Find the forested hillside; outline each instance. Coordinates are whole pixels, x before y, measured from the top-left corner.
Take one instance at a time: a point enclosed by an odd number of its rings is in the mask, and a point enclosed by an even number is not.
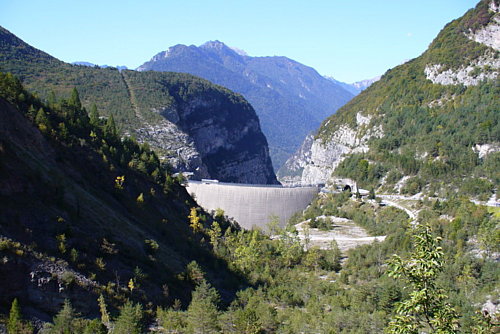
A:
[[[181,185],[161,164],[155,152],[146,144],[140,144],[130,138],[120,139],[112,118],[103,121],[95,109],[89,115],[83,110],[76,90],[65,98],[45,104],[25,90],[13,75],[0,73],[0,111],[2,121],[0,125],[0,224],[2,263],[0,267],[0,309],[6,314],[14,296],[21,305],[28,306],[27,313],[46,321],[56,312],[64,299],[70,300],[83,315],[93,317],[98,315],[97,297],[102,294],[112,309],[128,300],[154,305],[169,303],[176,299],[186,304],[193,285],[183,276],[189,263],[196,260],[207,273],[207,279],[224,291],[223,296],[228,301],[242,281],[208,251],[210,247],[197,230],[190,227],[188,217],[193,211],[200,215],[199,227],[211,223]]]
[[[382,78],[360,94],[331,117],[325,120],[319,130],[312,148],[300,157],[289,163],[291,174],[301,173],[303,182],[325,182],[333,171],[334,175],[353,178],[363,187],[381,187],[382,191],[414,194],[424,191],[426,195],[446,197],[451,192],[459,191],[469,196],[485,199],[490,198],[500,181],[500,125],[499,46],[492,43],[498,36],[498,3],[494,1],[481,1],[476,7],[445,27],[421,56],[388,71]]]

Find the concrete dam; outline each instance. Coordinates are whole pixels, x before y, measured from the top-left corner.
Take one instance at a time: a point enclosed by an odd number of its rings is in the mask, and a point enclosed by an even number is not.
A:
[[[189,194],[193,194],[198,204],[208,211],[217,209],[218,208],[223,209],[227,216],[236,220],[242,228],[250,229],[255,226],[260,228],[265,229],[270,221],[272,216],[278,216],[280,221],[280,226],[284,226],[288,220],[294,213],[304,210],[311,202],[314,197],[319,191],[320,188],[315,186],[303,187],[287,187],[267,185],[256,185],[225,183],[216,182],[188,181],[186,188]]]

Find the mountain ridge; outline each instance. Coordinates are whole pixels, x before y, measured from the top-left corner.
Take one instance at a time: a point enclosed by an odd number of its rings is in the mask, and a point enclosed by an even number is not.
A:
[[[172,71],[188,73],[202,77],[242,94],[254,107],[259,117],[262,129],[268,140],[274,166],[276,170],[299,145],[301,140],[325,118],[350,99],[353,95],[339,85],[324,78],[314,69],[283,56],[265,57],[253,57],[240,54],[220,41],[210,41],[198,46],[177,44],[157,54],[136,69],[140,71]]]

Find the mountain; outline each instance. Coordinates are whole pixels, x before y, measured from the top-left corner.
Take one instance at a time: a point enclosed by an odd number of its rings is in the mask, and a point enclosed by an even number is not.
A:
[[[494,194],[500,182],[499,170],[500,128],[499,44],[500,18],[498,1],[482,1],[462,17],[447,24],[422,55],[388,71],[381,78],[322,123],[313,140],[309,138],[300,152],[288,161],[286,174],[291,181],[307,183],[324,183],[330,180],[332,173],[338,177],[350,177],[364,187],[375,187],[383,191],[413,194],[423,191],[426,195],[441,195],[446,197],[446,193],[459,191],[463,194],[485,200]]]
[[[94,103],[102,115],[108,117],[112,115],[122,133],[136,137],[141,142],[150,142],[161,158],[170,164],[174,170],[194,172],[196,178],[213,178],[228,182],[251,183],[277,183],[269,155],[266,138],[261,131],[258,118],[250,104],[241,96],[207,81],[186,74],[166,73],[144,73],[127,70],[120,71],[114,68],[100,68],[67,64],[27,44],[3,28],[0,28],[0,71],[10,72],[19,77],[29,90],[46,99],[52,98],[52,93],[60,97],[68,96],[73,88],[77,88],[84,106],[89,110]]]
[[[99,313],[97,299],[102,293],[113,310],[126,298],[141,302],[147,300],[156,305],[170,303],[177,297],[185,303],[189,300],[193,284],[182,278],[190,261],[197,261],[202,267],[207,279],[219,288],[223,298],[229,299],[238,287],[234,282],[239,278],[210,253],[207,243],[199,241],[206,236],[201,233],[194,233],[189,224],[188,217],[193,208],[203,214],[181,184],[161,165],[157,156],[146,144],[141,145],[131,139],[121,140],[112,124],[94,114],[89,118],[81,107],[77,94],[68,100],[52,101],[48,106],[26,91],[12,75],[0,73],[0,196],[0,253],[2,260],[0,267],[0,313],[6,314],[14,297],[25,307],[25,314],[48,322],[68,297],[74,306],[87,317],[97,317]],[[131,280],[135,286],[133,295],[126,286]],[[204,224],[211,224],[211,218],[206,216]]]
[[[368,79],[352,83],[353,84],[346,83],[339,81],[334,78],[329,76],[325,76],[325,78],[337,84],[354,95],[357,95],[362,91],[367,88],[373,83],[379,80],[380,76],[375,77],[371,79]]]
[[[189,73],[204,78],[241,94],[252,104],[258,114],[263,132],[267,138],[274,167],[276,171],[294,151],[309,132],[318,127],[323,119],[331,115],[340,107],[352,98],[353,94],[334,82],[326,79],[320,75],[312,68],[285,57],[251,57],[233,49],[218,41],[210,41],[198,47],[194,46],[177,45],[157,54],[149,61],[139,67],[137,71],[171,71]]]
[[[364,90],[370,86],[370,85],[379,80],[380,80],[381,76],[376,76],[376,77],[369,79],[364,80],[352,83],[351,86],[352,86],[359,90],[359,92],[363,91]]]

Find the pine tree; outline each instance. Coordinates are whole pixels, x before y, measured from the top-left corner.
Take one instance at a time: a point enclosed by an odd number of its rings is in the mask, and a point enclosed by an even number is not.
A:
[[[143,315],[142,308],[140,304],[134,305],[132,302],[128,301],[120,310],[119,316],[116,320],[114,327],[113,334],[141,334],[141,322]]]
[[[47,102],[48,102],[48,106],[52,109],[55,109],[57,105],[57,99],[54,91],[52,89],[51,92],[49,94]]]
[[[101,294],[98,299],[98,302],[100,310],[101,316],[101,320],[102,324],[108,327],[110,323],[110,318],[109,314],[107,310],[107,306],[105,301],[103,295]]]
[[[54,317],[53,321],[53,325],[49,326],[50,327],[47,333],[52,334],[69,334],[74,332],[74,327],[75,313],[70,302],[67,298],[64,303],[63,307],[59,313]]]
[[[100,122],[100,116],[97,110],[97,107],[94,103],[91,107],[90,114],[89,113],[90,120],[90,124],[95,127],[99,126]]]
[[[46,132],[51,129],[50,121],[49,120],[47,116],[47,115],[43,109],[44,108],[40,108],[37,113],[35,117],[35,122],[39,128],[42,132]]]
[[[7,333],[10,334],[18,334],[20,331],[22,325],[21,322],[21,313],[17,298],[15,298],[12,303],[7,324]]]
[[[218,320],[219,312],[217,306],[219,299],[217,291],[213,288],[204,279],[192,293],[192,301],[188,308],[187,325],[189,333],[199,334],[218,333]]]
[[[116,126],[113,115],[111,114],[108,118],[105,125],[104,132],[107,137],[117,138],[118,136],[118,134]]]
[[[200,222],[200,218],[197,213],[197,211],[195,207],[193,207],[190,209],[190,213],[188,216],[190,224],[190,226],[192,229],[194,233],[200,232],[202,229],[202,225]]]
[[[80,99],[79,94],[76,88],[73,88],[72,93],[71,91],[71,96],[68,102],[69,102],[69,105],[75,107],[75,109],[79,110],[83,107],[82,106]]]

